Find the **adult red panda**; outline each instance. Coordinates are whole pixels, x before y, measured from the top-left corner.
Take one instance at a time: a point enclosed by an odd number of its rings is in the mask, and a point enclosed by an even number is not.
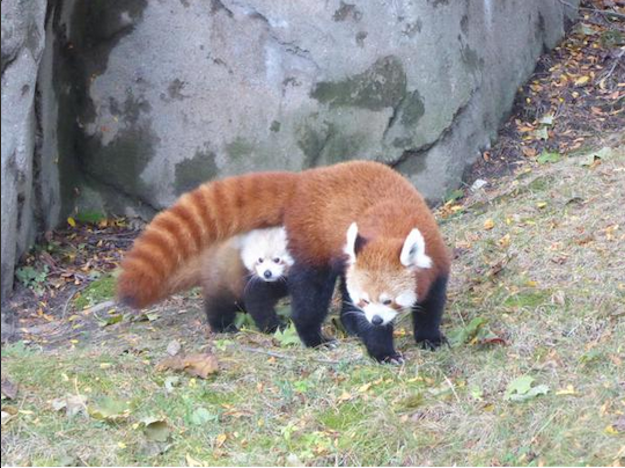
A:
[[[317,346],[328,341],[321,331],[337,277],[344,276],[342,288],[347,302],[342,311],[342,318],[351,332],[359,335],[372,356],[381,361],[399,361],[402,357],[394,350],[392,318],[396,311],[408,308],[412,310],[416,341],[430,348],[438,347],[444,340],[439,328],[446,297],[446,286],[450,268],[450,258],[433,216],[422,197],[407,180],[391,168],[377,162],[353,161],[296,173],[284,172],[253,173],[209,182],[182,196],[172,207],[157,215],[137,240],[123,262],[117,286],[120,300],[134,307],[143,307],[163,298],[167,293],[169,280],[187,268],[191,259],[216,242],[253,229],[284,225],[287,231],[289,252],[295,261],[289,272],[289,290],[292,300],[292,318],[301,339],[306,346]]]

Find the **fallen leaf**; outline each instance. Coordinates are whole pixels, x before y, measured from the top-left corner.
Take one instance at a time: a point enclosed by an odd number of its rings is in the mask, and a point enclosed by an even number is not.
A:
[[[130,408],[127,402],[114,399],[110,397],[104,397],[97,404],[92,407],[89,407],[89,414],[92,418],[109,422],[116,422],[128,418],[130,414]]]
[[[561,160],[561,156],[560,154],[555,152],[544,151],[537,157],[536,161],[540,164],[553,163],[555,163]]]
[[[168,369],[178,371],[184,371],[191,375],[205,379],[210,375],[219,371],[219,365],[216,357],[209,353],[193,353],[195,354],[183,355],[179,355],[166,358],[156,365],[156,371],[162,371]]]
[[[151,418],[147,418],[141,421],[144,426],[144,432],[148,440],[158,442],[166,442],[169,438],[171,431],[166,421],[161,419]]]
[[[278,329],[274,334],[273,337],[278,344],[282,347],[300,344],[301,342],[294,326],[291,322],[288,327],[283,330]]]
[[[521,150],[525,157],[532,158],[536,157],[537,153],[537,150],[531,147],[522,147]]]
[[[364,393],[368,391],[371,388],[372,384],[370,381],[369,383],[367,383],[358,388],[358,392],[360,393]]]
[[[574,84],[576,86],[582,86],[589,82],[590,78],[590,76],[586,75],[584,76],[582,76],[575,81]]]
[[[525,401],[540,395],[548,393],[550,389],[545,385],[532,386],[535,380],[535,379],[527,374],[516,379],[509,383],[504,398],[505,400],[518,402]]]
[[[483,225],[485,230],[492,230],[495,224],[493,220],[489,218],[485,222],[484,220],[484,225]]]
[[[543,140],[547,140],[549,137],[548,129],[544,126],[535,130],[533,133],[534,137],[538,139]]]
[[[18,388],[16,384],[15,384],[7,378],[1,378],[1,392],[2,396],[13,401],[16,397],[18,392]]]
[[[619,432],[615,427],[614,425],[608,425],[604,430],[605,433],[609,435],[618,435],[619,433]]]
[[[207,409],[203,407],[198,407],[200,408],[196,408],[189,418],[189,422],[194,425],[201,426],[206,424],[210,422],[214,422],[218,420],[217,414],[213,414]]]
[[[218,435],[215,440],[216,445],[218,448],[222,446],[224,446],[223,445],[227,439],[227,435],[223,433],[222,433]]]
[[[182,346],[181,345],[177,340],[172,340],[168,345],[166,350],[169,355],[173,356],[177,355],[180,351]]]
[[[564,395],[577,395],[577,393],[573,385],[568,384],[566,388],[560,389],[555,392],[555,395],[561,396]]]
[[[198,461],[193,458],[188,454],[186,454],[185,457],[186,462],[188,467],[203,467],[204,465],[202,462]]]
[[[6,425],[9,421],[16,417],[19,411],[15,408],[10,406],[6,406],[1,408],[1,424],[2,426]]]
[[[539,123],[541,124],[550,126],[553,125],[554,119],[554,114],[545,114],[540,120],[539,118]]]
[[[100,320],[100,326],[103,327],[109,326],[118,323],[122,322],[124,317],[122,314],[112,314],[107,317],[107,318]]]
[[[350,393],[349,393],[346,391],[344,391],[337,399],[337,401],[342,402],[348,401],[354,398],[353,397]]]
[[[504,248],[509,246],[511,242],[511,237],[509,233],[507,234],[498,240],[498,245]]]
[[[57,412],[64,410],[66,415],[71,418],[80,415],[86,416],[88,415],[86,403],[87,403],[87,397],[82,395],[67,395],[66,397],[54,399],[50,401],[51,408]]]
[[[625,433],[625,415],[621,415],[613,426],[619,433]]]
[[[68,217],[67,220],[67,222],[72,228],[76,226],[76,222],[74,218],[72,217]]]

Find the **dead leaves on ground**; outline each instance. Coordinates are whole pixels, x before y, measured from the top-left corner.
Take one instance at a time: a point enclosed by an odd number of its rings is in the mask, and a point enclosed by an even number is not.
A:
[[[497,144],[483,154],[474,171],[476,178],[506,172],[524,161],[536,161],[544,165],[592,143],[594,137],[620,131],[625,125],[625,34],[621,26],[623,21],[615,21],[601,10],[611,9],[606,6],[583,11],[578,24],[569,31],[562,42],[549,53],[540,57],[534,75],[520,88],[515,100],[514,116],[501,128]]]
[[[205,379],[219,371],[219,364],[217,359],[212,353],[194,353],[186,355],[178,355],[167,357],[157,364],[156,369],[159,373],[166,370],[183,371],[193,376]]]
[[[1,380],[1,387],[2,399],[6,399],[13,400],[16,398],[18,391],[18,386],[11,381],[7,378],[3,377]]]
[[[516,402],[521,402],[549,393],[550,389],[547,385],[542,384],[540,385],[534,385],[535,380],[533,376],[525,375],[515,379],[508,384],[504,397],[505,400]]]

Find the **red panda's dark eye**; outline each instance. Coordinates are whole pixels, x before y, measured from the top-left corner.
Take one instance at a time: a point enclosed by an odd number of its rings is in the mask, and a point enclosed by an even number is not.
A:
[[[259,258],[258,261],[258,263],[263,263],[264,259],[263,258]]]
[[[273,259],[274,263],[278,263],[276,264],[280,263],[280,258],[278,257],[276,257]]]
[[[392,300],[391,299],[387,299],[383,301],[382,304],[387,306],[392,304]]]
[[[366,305],[367,305],[371,302],[369,300],[363,299],[362,298],[362,302]]]

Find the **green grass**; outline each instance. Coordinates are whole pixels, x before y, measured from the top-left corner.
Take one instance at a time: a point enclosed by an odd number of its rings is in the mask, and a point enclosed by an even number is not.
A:
[[[108,274],[95,280],[91,283],[80,293],[74,298],[73,303],[74,307],[80,310],[97,304],[114,297],[116,279],[112,274]]]
[[[337,350],[308,350],[299,345],[279,348],[271,339],[254,331],[206,338],[199,299],[173,300],[160,307],[157,320],[96,327],[89,340],[67,343],[50,351],[20,343],[2,348],[2,372],[20,387],[17,400],[3,400],[3,410],[18,412],[2,429],[2,464],[19,465],[312,465],[605,465],[625,462],[625,440],[616,422],[625,414],[625,305],[625,240],[621,209],[625,201],[625,158],[618,152],[595,168],[581,167],[575,157],[541,167],[519,179],[502,181],[499,189],[467,199],[468,209],[442,224],[450,245],[458,249],[443,328],[454,344],[432,353],[416,349],[409,332],[396,338],[398,348],[407,356],[403,367],[379,365],[366,358],[357,340],[342,338]],[[176,338],[189,353],[209,349],[220,359],[220,372],[204,380],[169,371],[156,372],[156,364],[166,356],[166,346]],[[91,413],[109,398],[129,406],[127,416],[111,423],[81,413],[73,417],[52,408],[55,399],[82,394]],[[520,403],[505,398],[510,382],[527,374],[550,391]],[[166,442],[150,440],[145,431],[146,419],[166,422],[169,432]],[[100,299],[93,289],[82,293],[92,304]],[[399,329],[410,330],[410,319],[401,319]],[[483,228],[488,218],[495,223],[492,229]]]

